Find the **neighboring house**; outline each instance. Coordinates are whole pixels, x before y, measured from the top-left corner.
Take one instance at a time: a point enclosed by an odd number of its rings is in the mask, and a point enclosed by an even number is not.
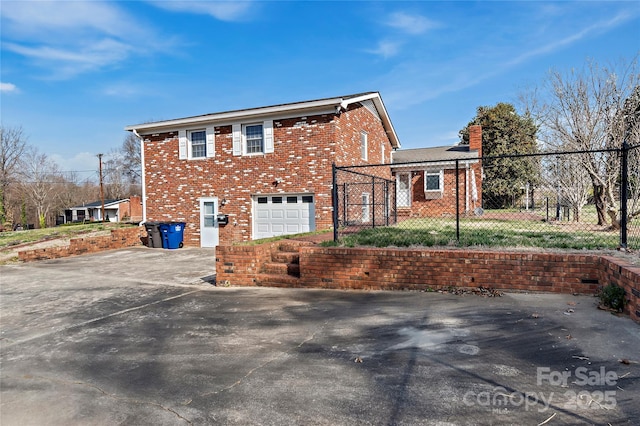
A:
[[[396,197],[398,220],[414,217],[437,217],[456,215],[456,160],[458,160],[459,209],[461,213],[471,214],[480,213],[482,194],[482,166],[480,160],[482,156],[482,126],[469,126],[469,144],[444,147],[425,148],[401,150],[393,153],[393,163],[391,167],[396,179]]]
[[[379,92],[360,94],[210,114],[129,126],[125,128],[142,138],[143,212],[144,221],[186,221],[184,245],[211,247],[221,244],[330,228],[332,224],[332,165],[352,165],[390,163],[392,150],[401,147]]]
[[[105,220],[112,222],[128,221],[135,222],[142,220],[142,209],[141,198],[138,196],[131,196],[130,198],[117,200],[104,200],[105,214]],[[88,221],[102,221],[102,201],[98,201],[72,207],[69,209],[65,210],[64,223]]]

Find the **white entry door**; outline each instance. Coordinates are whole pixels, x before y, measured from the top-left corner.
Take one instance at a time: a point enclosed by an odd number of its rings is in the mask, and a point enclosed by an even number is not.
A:
[[[402,173],[397,173],[396,192],[396,202],[398,207],[411,207],[411,177],[410,173],[404,172]]]
[[[217,206],[218,201],[217,197],[205,197],[200,199],[200,235],[201,247],[216,247],[219,243],[219,230],[217,220],[218,207]]]

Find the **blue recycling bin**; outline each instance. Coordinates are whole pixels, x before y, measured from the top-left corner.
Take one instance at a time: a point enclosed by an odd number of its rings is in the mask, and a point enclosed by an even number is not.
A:
[[[177,249],[183,247],[183,242],[184,228],[187,223],[181,222],[165,222],[159,224],[160,232],[162,236],[162,247],[166,249]]]

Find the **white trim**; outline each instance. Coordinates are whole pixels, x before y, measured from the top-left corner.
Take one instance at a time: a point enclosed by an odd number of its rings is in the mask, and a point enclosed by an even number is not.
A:
[[[368,153],[369,149],[368,142],[368,133],[365,131],[361,131],[360,134],[360,141],[361,159],[365,161],[368,161]]]
[[[241,156],[243,152],[242,126],[238,123],[232,125],[232,150],[233,156]]]
[[[215,122],[216,125],[227,125],[234,122],[259,120],[271,118],[294,118],[302,115],[305,116],[323,114],[331,114],[335,113],[335,108],[331,106],[340,104],[341,98],[337,98],[326,101],[294,104],[290,106],[275,106],[236,111],[225,112],[171,120],[126,126],[125,130],[130,131],[135,130],[139,131],[143,130],[145,133],[168,128],[184,127],[201,125],[204,123]]]
[[[188,151],[187,159],[192,160],[199,160],[207,158],[207,130],[204,128],[197,128],[193,129],[186,130],[187,138],[187,153]],[[196,157],[193,156],[193,148],[192,137],[191,135],[195,132],[205,132],[204,148],[205,146],[205,155]]]
[[[265,155],[266,151],[265,135],[264,124],[263,122],[254,122],[250,123],[244,123],[241,125],[242,131],[242,156],[248,156]],[[262,150],[263,151],[259,152],[247,153],[247,143],[246,128],[249,126],[258,126],[262,126]]]
[[[209,158],[215,157],[215,126],[210,126],[205,129],[206,152],[206,157]]]
[[[146,134],[157,133],[165,131],[191,127],[206,126],[211,123],[217,126],[228,125],[241,121],[254,121],[258,120],[294,118],[301,116],[328,114],[332,115],[336,113],[336,108],[346,110],[349,105],[367,100],[371,100],[375,106],[391,143],[394,148],[400,148],[400,142],[379,93],[373,92],[350,98],[339,97],[313,101],[308,101],[289,104],[248,109],[203,115],[163,121],[126,126],[125,131],[142,131]]]
[[[200,218],[199,227],[199,231],[200,247],[216,247],[219,243],[219,228],[217,219],[217,215],[219,212],[218,197],[199,197],[198,201],[199,207],[199,214]],[[204,203],[213,203],[214,208],[213,217],[214,225],[206,228],[210,231],[210,235],[206,236],[213,239],[214,245],[203,246],[203,239],[204,217],[205,217],[204,210]],[[204,241],[208,243],[210,241]]]
[[[371,220],[370,203],[371,203],[370,194],[371,193],[363,192],[361,195],[362,211],[362,215],[361,220],[363,223]]]
[[[315,231],[316,227],[315,208],[317,199],[315,193],[301,192],[285,193],[257,193],[251,194],[252,207],[251,216],[251,239],[266,238],[262,236],[259,238],[257,229],[258,225],[257,211],[259,205],[271,206],[273,205],[272,200],[273,197],[282,197],[282,205],[287,205],[287,197],[297,197],[300,201],[295,205],[308,205],[310,210],[309,213],[308,222],[309,232]],[[302,203],[302,198],[308,196],[312,197],[312,203]],[[259,204],[257,199],[262,197],[267,198],[267,204]],[[291,233],[284,232],[283,234],[277,234],[280,235],[286,235]]]
[[[274,152],[274,137],[273,124],[273,120],[265,120],[263,123],[263,150],[265,154]]]
[[[428,162],[405,163],[393,164],[391,166],[392,171],[405,169],[412,170],[423,170],[427,168],[455,169],[455,160],[442,160],[444,161]],[[459,165],[461,166],[465,164],[474,164],[480,161],[476,159],[463,159],[459,160]]]
[[[412,173],[409,171],[404,171],[396,173],[396,204],[400,207],[411,207],[412,203]],[[398,193],[400,190],[400,184],[399,184],[401,176],[406,176],[408,180],[408,188],[406,189],[407,195],[407,199],[405,204],[400,205],[398,202]]]
[[[437,170],[439,171],[424,170],[424,177],[423,179],[424,183],[423,188],[425,193],[443,193],[444,189],[444,169]],[[439,189],[427,189],[427,175],[439,175]]]
[[[178,130],[179,148],[179,159],[181,160],[185,160],[189,158],[189,141],[187,137],[187,130],[180,130],[179,132]]]

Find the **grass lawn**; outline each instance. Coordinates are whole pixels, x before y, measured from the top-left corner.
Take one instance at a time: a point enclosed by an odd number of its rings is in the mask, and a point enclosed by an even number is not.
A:
[[[0,250],[21,244],[48,240],[60,238],[72,238],[75,236],[91,232],[133,226],[128,224],[110,223],[106,224],[100,223],[88,223],[86,224],[77,224],[60,226],[48,228],[19,231],[9,231],[0,233]]]
[[[507,247],[529,247],[575,249],[616,249],[620,242],[619,231],[611,230],[589,223],[535,221],[531,220],[509,220],[507,211],[504,219],[465,218],[460,220],[460,240],[456,240],[456,221],[452,218],[419,218],[406,220],[394,226],[363,229],[355,233],[344,235],[340,238],[340,245],[351,247],[356,246],[369,246],[384,247],[393,246],[406,247],[410,246]],[[629,248],[635,248],[633,243],[640,247],[640,238],[631,238]],[[637,232],[636,227],[631,226],[629,230]],[[324,245],[336,245],[329,242]]]

